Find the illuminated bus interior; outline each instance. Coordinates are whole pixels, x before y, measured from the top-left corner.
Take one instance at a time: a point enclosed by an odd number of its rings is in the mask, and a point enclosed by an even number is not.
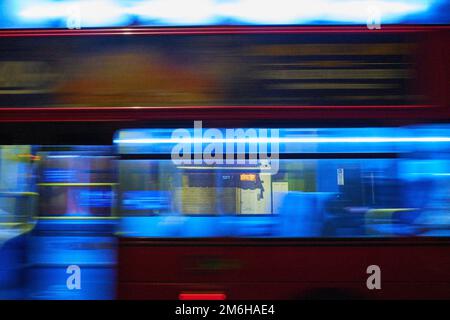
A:
[[[122,236],[191,237],[368,237],[434,235],[448,235],[444,211],[448,210],[448,153],[449,141],[448,126],[424,128],[280,129],[278,137],[269,137],[267,141],[278,142],[279,158],[276,170],[267,170],[267,163],[259,160],[257,164],[207,165],[204,160],[195,165],[194,153],[190,165],[176,165],[171,159],[163,159],[175,144],[170,142],[170,130],[125,130],[120,132],[116,140],[121,158],[119,165],[120,210],[121,214],[120,231]],[[146,153],[159,154],[159,158],[144,159]],[[201,143],[191,139],[194,146]],[[197,149],[203,150],[204,144]]]
[[[197,160],[195,153],[186,163],[177,164],[170,152],[179,142],[170,138],[172,129],[139,129],[121,130],[116,135],[114,146],[63,146],[57,147],[3,146],[1,156],[1,222],[5,232],[29,224],[45,224],[47,229],[55,221],[74,224],[69,228],[76,228],[77,221],[88,221],[107,230],[118,220],[120,225],[118,232],[122,236],[189,237],[207,236],[222,237],[234,236],[323,237],[422,235],[445,234],[449,169],[450,133],[447,125],[397,128],[355,128],[279,129],[278,137],[257,138],[252,144],[259,147],[266,142],[273,144],[267,149],[268,159],[256,159],[254,164],[249,164],[248,156],[241,164],[235,156],[230,164],[208,164],[206,159]],[[279,160],[269,155],[276,142]],[[252,146],[246,144],[244,152],[252,152]],[[204,150],[207,143],[203,142],[197,150]],[[191,139],[194,150],[199,142]]]

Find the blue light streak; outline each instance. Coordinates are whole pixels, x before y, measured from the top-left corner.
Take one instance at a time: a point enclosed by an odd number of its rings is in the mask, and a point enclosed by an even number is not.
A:
[[[47,0],[16,0],[0,4],[0,28],[38,28],[67,27],[67,20],[78,14],[80,21],[80,27],[111,27],[137,25],[142,26],[187,26],[232,24],[233,25],[248,25],[327,24],[366,24],[371,14],[374,10],[379,13],[382,24],[403,23],[424,23],[429,24],[449,22],[449,18],[440,13],[448,8],[446,1],[438,0],[317,0],[313,1],[305,0],[240,0],[230,1],[208,0],[149,0],[145,1],[129,0],[69,0],[65,1]]]

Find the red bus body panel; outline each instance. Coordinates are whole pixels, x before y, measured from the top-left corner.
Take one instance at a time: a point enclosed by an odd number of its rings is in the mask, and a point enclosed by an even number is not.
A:
[[[119,299],[177,299],[181,292],[223,292],[228,299],[297,299],[336,298],[376,299],[450,299],[450,243],[448,239],[399,239],[299,240],[254,239],[160,240],[124,239],[119,244]],[[382,290],[369,290],[366,285],[368,275],[365,268],[373,264],[380,265]]]

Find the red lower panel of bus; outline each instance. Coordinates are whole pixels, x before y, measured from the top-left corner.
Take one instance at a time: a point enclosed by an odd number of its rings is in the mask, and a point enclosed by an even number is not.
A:
[[[121,239],[119,254],[119,274],[118,297],[122,299],[214,299],[302,299],[329,298],[396,299],[435,299],[450,298],[450,239],[403,239],[381,240],[370,239],[329,241],[317,240],[270,240],[266,239],[200,240],[163,240]],[[370,275],[366,272],[369,265],[378,265],[381,270],[381,289],[368,290],[366,283]]]

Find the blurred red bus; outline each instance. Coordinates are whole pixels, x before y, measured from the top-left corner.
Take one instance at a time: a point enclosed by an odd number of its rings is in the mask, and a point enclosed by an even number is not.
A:
[[[3,144],[72,145],[111,145],[116,132],[119,161],[118,210],[120,214],[117,297],[123,299],[227,298],[233,299],[362,298],[450,298],[450,251],[446,217],[449,209],[443,194],[448,190],[448,146],[432,139],[447,137],[449,114],[449,28],[445,26],[410,26],[385,26],[380,30],[368,30],[364,27],[246,27],[56,30],[19,30],[1,31],[1,75],[13,75],[0,88],[1,138]],[[148,143],[123,151],[120,139],[127,139],[127,129],[147,128],[143,132],[153,137],[172,128],[191,128],[194,120],[202,120],[204,128],[271,128],[286,132],[294,131],[299,140],[288,146],[280,145],[280,171],[268,180],[258,169],[243,167],[211,168],[207,166],[175,167],[171,161],[170,153]],[[371,265],[381,266],[382,290],[368,290],[366,268]],[[366,135],[379,139],[383,145],[341,144]],[[311,139],[307,149],[303,149],[304,137]],[[316,141],[332,141],[325,148]],[[402,146],[402,138],[409,143],[406,150]]]

